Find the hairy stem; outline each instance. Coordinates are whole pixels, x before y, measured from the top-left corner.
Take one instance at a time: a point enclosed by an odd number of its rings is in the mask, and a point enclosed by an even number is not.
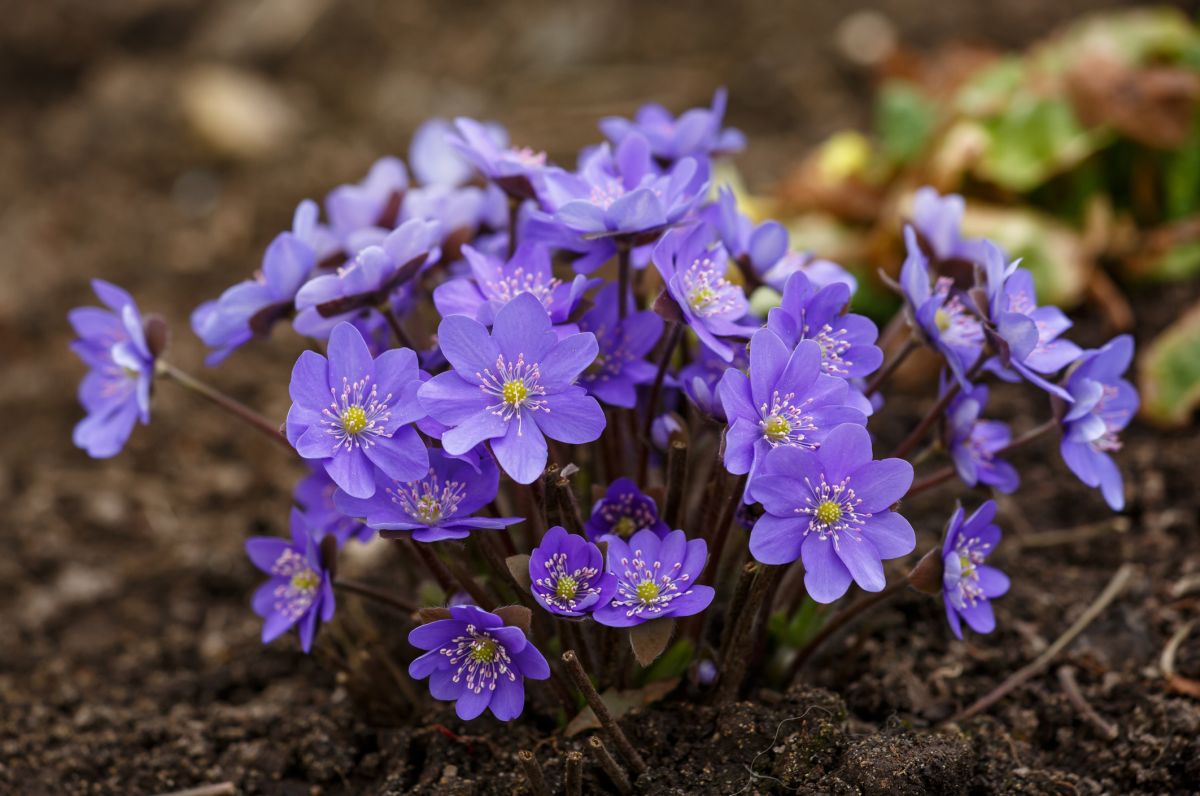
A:
[[[269,437],[275,442],[293,452],[294,450],[279,426],[235,399],[182,371],[161,358],[157,363],[156,368],[158,373],[185,388],[205,398],[233,416],[246,423]]]
[[[683,338],[683,324],[676,322],[669,322],[671,327],[659,359],[655,377],[650,390],[649,397],[638,443],[640,454],[637,483],[644,485],[648,466],[651,442],[651,432],[660,399],[663,384],[673,354]]]
[[[645,761],[632,744],[596,690],[587,674],[584,670],[575,651],[569,649],[561,655],[569,676],[585,698],[606,733],[622,755],[639,775],[648,769]]]
[[[353,580],[340,578],[332,582],[335,590],[357,595],[391,608],[405,614],[410,614],[416,611],[416,606],[400,598],[369,585]]]
[[[919,345],[915,337],[910,336],[903,344],[899,351],[874,375],[864,388],[863,392],[868,397],[879,390],[887,380]]]

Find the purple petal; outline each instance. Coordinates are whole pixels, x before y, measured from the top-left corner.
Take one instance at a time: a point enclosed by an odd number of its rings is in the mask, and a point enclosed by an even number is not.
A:
[[[462,316],[452,316],[442,320],[438,327],[438,344],[442,353],[458,375],[470,382],[477,383],[476,374],[494,366],[499,354],[499,350],[484,326],[476,320]]]
[[[801,551],[805,573],[804,581],[806,590],[813,600],[822,603],[831,603],[844,595],[852,580],[850,573],[835,552],[831,540],[821,540],[816,533],[810,533],[804,540]]]
[[[517,718],[523,710],[525,696],[523,678],[518,676],[515,680],[510,681],[504,676],[499,676],[489,706],[496,718],[505,721]]]
[[[887,511],[867,520],[862,530],[863,536],[869,539],[882,559],[892,559],[907,555],[915,549],[915,533],[910,523],[899,513]]]
[[[528,419],[522,424],[513,420],[508,425],[507,434],[492,440],[492,449],[501,468],[515,481],[522,484],[528,484],[540,477],[545,468],[548,456],[546,441],[536,423],[532,422]],[[442,438],[444,446],[446,439],[447,435]]]
[[[515,426],[515,422],[511,424],[489,409],[480,410],[443,434],[441,442],[446,452],[456,456],[465,454],[484,441],[502,437],[510,425]]]
[[[872,543],[865,535],[857,538],[848,534],[842,534],[836,547],[837,555],[846,566],[854,580],[863,590],[874,592],[880,591],[887,585],[880,555]]]
[[[1010,579],[1001,571],[991,566],[984,565],[977,567],[977,573],[979,577],[979,584],[988,599],[999,597],[1007,593],[1010,587]]]
[[[758,519],[751,532],[749,547],[751,554],[757,561],[767,564],[788,564],[799,558],[806,538],[805,532],[809,524],[807,517],[792,516],[786,517],[764,515]]]
[[[421,479],[429,469],[429,457],[425,446],[416,430],[410,426],[401,429],[390,438],[379,438],[372,444],[364,448],[365,457],[386,474],[397,481],[406,482]]]
[[[857,510],[867,513],[877,513],[885,510],[900,500],[908,492],[913,480],[913,467],[909,462],[901,459],[892,458],[868,462],[854,471],[851,476],[856,494],[862,502]],[[829,445],[829,436],[825,442]]]
[[[571,444],[581,444],[593,441],[599,438],[605,427],[605,415],[595,399],[585,394],[582,388],[572,387],[568,392],[556,393],[545,396],[546,411],[533,412],[530,416],[546,436],[559,441]]]
[[[543,385],[554,385],[574,382],[578,375],[594,361],[598,353],[598,346],[595,336],[589,332],[569,336],[557,343],[541,360],[539,366]]]
[[[962,617],[975,632],[984,634],[992,632],[995,628],[995,616],[989,600],[983,599],[972,605],[959,610]]]
[[[872,447],[869,433],[863,426],[855,424],[842,424],[830,431],[817,453],[822,464],[828,483],[837,483],[850,475],[860,467],[872,460]]]
[[[351,497],[370,498],[375,492],[376,486],[373,468],[360,448],[356,447],[336,455],[325,463],[325,468],[331,479]]]
[[[331,333],[328,346],[329,364],[329,385],[339,390],[343,384],[355,382],[367,377],[374,377],[375,373],[373,357],[360,332],[350,323],[344,322],[337,325]]]

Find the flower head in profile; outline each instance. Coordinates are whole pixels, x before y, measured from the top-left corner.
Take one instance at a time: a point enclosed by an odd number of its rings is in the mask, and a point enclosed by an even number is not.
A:
[[[708,229],[702,224],[685,229],[675,229],[668,232],[654,249],[652,258],[664,282],[666,291],[678,306],[686,323],[707,347],[727,362],[733,361],[734,348],[722,338],[748,338],[754,329],[739,323],[746,315],[749,305],[742,287],[727,280],[727,254],[722,246],[711,242]]]
[[[704,210],[703,215],[708,224],[713,228],[726,249],[742,268],[762,277],[787,253],[789,238],[786,228],[776,220],[767,220],[757,225],[738,210],[737,201],[732,190],[726,185],[719,190],[717,200]]]
[[[332,190],[326,197],[325,206],[333,234],[341,243],[344,250],[352,254],[369,245],[378,243],[397,225],[402,200],[409,186],[408,173],[403,162],[394,157],[384,157],[374,163],[365,179],[357,184],[342,185]]]
[[[598,404],[576,381],[598,352],[595,337],[589,333],[571,334],[560,340],[542,303],[531,293],[521,293],[498,311],[491,331],[474,319],[455,314],[442,320],[438,329],[439,345],[451,368],[420,386],[419,401],[431,417],[450,428],[441,437],[444,449],[452,455],[461,455],[487,440],[502,469],[518,483],[529,484],[543,473],[548,457],[546,437],[570,444],[583,444],[599,438],[606,421]]]
[[[651,352],[661,336],[663,324],[661,317],[652,311],[630,312],[624,319],[620,318],[616,284],[608,283],[596,296],[593,307],[580,318],[579,327],[581,331],[594,333],[598,346],[598,355],[581,376],[580,383],[594,396],[606,404],[631,409],[636,405],[636,386],[650,384],[655,379],[656,367],[644,358]]]
[[[901,270],[900,285],[916,328],[916,332],[943,356],[955,377],[964,388],[970,387],[966,376],[982,353],[985,339],[983,326],[976,310],[956,288],[951,277],[940,277],[931,286],[929,262],[917,243],[912,227],[906,227],[907,256]]]
[[[965,621],[971,629],[979,633],[990,633],[995,627],[995,618],[990,601],[1005,594],[1009,588],[1009,578],[999,570],[983,563],[1001,539],[1001,532],[993,522],[996,512],[996,502],[988,500],[965,519],[963,508],[959,505],[948,523],[942,550],[943,564],[943,597],[947,618],[952,630],[958,638],[962,638],[961,622]]]
[[[320,543],[310,531],[301,513],[294,508],[291,515],[291,541],[272,537],[254,537],[247,540],[245,547],[249,558],[256,567],[269,575],[270,579],[257,590],[253,598],[253,610],[265,620],[262,631],[262,642],[268,643],[294,627],[298,628],[300,643],[304,652],[310,652],[319,622],[329,622],[334,615],[335,601],[331,578],[320,557]]]
[[[983,263],[982,240],[964,238],[961,231],[962,220],[965,208],[963,197],[956,194],[941,195],[933,187],[925,186],[915,191],[912,208],[912,226],[923,249],[929,257],[939,262],[960,261],[968,263]]]
[[[909,491],[913,477],[912,465],[898,458],[873,460],[870,435],[862,425],[844,424],[831,431],[816,452],[786,445],[768,451],[757,476],[748,484],[752,497],[767,510],[751,531],[750,550],[755,559],[765,564],[787,564],[802,557],[805,573],[805,588],[816,602],[829,603],[843,596],[852,581],[866,591],[880,591],[886,586],[882,561],[907,555],[915,548],[915,533],[906,519],[890,508]]]
[[[745,136],[735,128],[722,128],[727,101],[727,92],[723,87],[715,92],[710,108],[694,108],[684,112],[677,118],[661,105],[654,103],[645,104],[637,112],[633,120],[617,117],[606,117],[600,121],[601,130],[614,145],[619,145],[631,135],[639,135],[645,138],[654,157],[670,162],[686,157],[707,158],[739,152],[745,147]]]
[[[598,547],[580,536],[570,534],[562,527],[554,526],[544,535],[530,557],[529,568],[532,594],[541,606],[551,613],[572,617],[582,616],[608,603],[616,589],[616,577],[605,570],[603,555]]]
[[[813,340],[802,340],[791,350],[771,329],[765,328],[755,333],[750,344],[750,365],[748,374],[732,368],[726,371],[719,385],[719,392],[729,427],[725,440],[724,466],[732,473],[754,475],[769,450],[782,446],[816,450],[829,432],[843,423],[866,424],[866,415],[847,404],[848,385],[845,380],[823,372],[821,346]]]
[[[490,327],[498,311],[516,296],[525,293],[531,294],[542,303],[554,324],[560,327],[565,324],[590,284],[586,277],[578,274],[570,283],[554,277],[549,250],[544,246],[533,242],[521,245],[508,261],[479,251],[470,246],[462,246],[462,253],[471,270],[471,276],[450,279],[433,290],[434,304],[442,316],[463,315],[473,318]],[[578,331],[573,325],[560,331],[569,332]]]
[[[82,307],[71,310],[68,317],[77,336],[70,347],[89,368],[78,389],[78,399],[88,415],[74,427],[73,443],[94,458],[106,458],[116,455],[123,447],[137,421],[148,424],[150,416],[150,392],[155,370],[156,352],[152,351],[146,337],[143,319],[133,298],[124,290],[106,281],[96,279],[92,281],[93,289],[105,308]]]
[[[606,143],[586,154],[576,174],[555,168],[544,171],[541,196],[544,205],[550,208],[555,223],[579,236],[639,236],[655,234],[678,221],[702,199],[707,183],[707,170],[690,157],[681,158],[666,174],[660,173],[653,159],[648,141],[642,135],[634,133],[625,137],[613,152]]]
[[[488,708],[498,720],[516,719],[522,712],[525,698],[524,679],[546,680],[550,674],[548,663],[520,628],[506,625],[501,617],[472,605],[456,605],[448,608],[449,618],[436,620],[419,626],[409,633],[408,642],[424,652],[409,665],[409,675],[415,679],[429,678],[430,694],[437,699],[456,702],[456,714],[463,720],[475,719]]]
[[[655,500],[644,494],[630,478],[618,478],[610,484],[604,496],[595,502],[585,527],[588,537],[594,541],[610,535],[627,540],[635,533],[642,530],[649,530],[664,538],[671,530],[660,517]]]
[[[546,154],[526,147],[519,148],[510,146],[505,131],[497,126],[484,124],[469,118],[460,117],[454,121],[454,131],[448,134],[448,142],[487,179],[495,183],[510,196],[519,199],[534,199],[537,195],[535,186],[540,182],[540,173],[546,166]]]
[[[396,480],[406,481],[421,478],[430,465],[425,447],[413,424],[425,415],[415,397],[421,382],[415,354],[407,348],[393,349],[373,358],[360,332],[348,323],[341,323],[330,335],[327,358],[309,350],[302,353],[293,369],[289,390],[293,403],[286,422],[287,438],[304,459],[319,461],[333,481],[350,496],[365,498],[372,496],[376,490],[375,466]]]
[[[487,456],[480,457],[477,463],[448,455],[443,450],[429,449],[429,468],[422,477],[405,482],[390,477],[376,469],[377,488],[370,498],[355,498],[342,491],[335,494],[334,501],[339,511],[348,516],[364,518],[368,527],[382,531],[407,531],[415,542],[427,542],[467,538],[473,530],[498,530],[522,521],[517,517],[475,516],[496,497],[499,481],[499,472],[494,462]]]
[[[997,455],[1011,442],[1011,433],[1006,423],[982,419],[981,414],[988,401],[988,387],[977,384],[971,390],[957,394],[948,406],[944,424],[944,440],[959,478],[969,486],[984,484],[1006,494],[1013,493],[1019,484],[1019,475],[1015,467]],[[943,380],[943,394],[947,387]]]
[[[788,252],[761,276],[763,280],[769,287],[781,292],[785,289],[787,281],[793,274],[800,273],[806,276],[810,283],[816,290],[838,283],[844,284],[852,296],[857,292],[858,280],[851,272],[844,267],[830,260],[816,257],[808,252]]]
[[[348,516],[336,508],[334,497],[338,489],[320,462],[308,462],[313,471],[295,485],[293,492],[293,501],[303,518],[304,523],[318,540],[327,535],[334,535],[340,547],[352,538],[365,543],[375,536],[374,530],[352,516]]]
[[[282,232],[267,247],[260,272],[253,278],[228,288],[218,299],[205,302],[192,313],[191,324],[196,335],[214,351],[205,359],[208,365],[216,365],[238,348],[255,337],[265,337],[275,322],[288,316],[293,310],[296,295],[309,276],[317,262],[316,253],[293,232]]]
[[[688,540],[682,530],[675,530],[663,537],[650,530],[643,530],[636,533],[627,541],[611,536],[607,538],[606,568],[617,580],[617,589],[610,603],[595,610],[592,616],[598,623],[613,627],[628,627],[659,618],[688,616],[706,610],[716,593],[711,587],[696,583],[707,561],[707,546],[703,539]]]
[[[740,345],[733,348],[733,360],[728,361],[701,343],[694,358],[680,370],[678,380],[687,399],[700,411],[713,419],[723,423],[727,420],[719,393],[719,385],[726,372],[732,369],[743,371],[749,368],[749,358],[746,346]]]
[[[1120,433],[1129,423],[1139,407],[1139,397],[1133,385],[1122,377],[1131,362],[1133,354],[1133,339],[1128,335],[1120,335],[1099,349],[1085,352],[1068,377],[1066,387],[1074,400],[1063,420],[1063,435],[1060,450],[1064,460],[1073,473],[1087,486],[1100,489],[1109,506],[1118,511],[1124,507],[1123,483],[1120,471],[1109,454],[1121,448]]]
[[[339,322],[352,319],[359,311],[383,307],[391,296],[432,265],[440,257],[439,238],[441,228],[438,223],[414,219],[405,222],[376,245],[367,246],[334,273],[316,276],[303,285],[297,293],[295,303],[297,315],[293,323],[297,333],[323,340]]]

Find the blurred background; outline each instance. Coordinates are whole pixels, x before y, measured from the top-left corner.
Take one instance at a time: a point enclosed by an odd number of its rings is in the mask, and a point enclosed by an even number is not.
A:
[[[144,310],[161,312],[174,327],[172,362],[200,372],[203,352],[186,325],[190,309],[256,269],[262,250],[301,199],[359,179],[381,154],[405,155],[411,130],[429,116],[468,115],[505,123],[514,139],[569,165],[578,147],[598,140],[597,120],[654,100],[675,111],[707,103],[717,85],[730,88],[728,122],[746,132],[750,147],[737,161],[750,188],[765,193],[817,142],[839,129],[869,125],[876,65],[901,48],[919,52],[952,42],[1019,49],[1081,13],[1115,4],[1087,0],[979,2],[563,2],[337,2],[333,0],[124,0],[112,2],[6,0],[0,11],[0,418],[0,787],[7,792],[52,792],[68,781],[77,792],[150,792],[213,779],[344,783],[345,771],[374,777],[381,760],[370,744],[346,747],[357,730],[328,674],[281,643],[263,651],[248,600],[257,577],[243,558],[242,541],[251,533],[282,533],[297,466],[169,385],[156,398],[153,425],[138,429],[121,457],[96,463],[70,445],[70,428],[80,416],[73,394],[83,368],[69,355],[66,310],[92,301],[87,280],[98,276],[128,287]],[[272,418],[285,416],[287,374],[300,342],[285,333],[248,348],[208,378]]]

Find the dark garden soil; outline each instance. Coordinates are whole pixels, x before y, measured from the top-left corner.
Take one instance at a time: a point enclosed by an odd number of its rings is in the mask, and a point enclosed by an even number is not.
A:
[[[848,4],[716,3],[334,3],[329,0],[54,2],[0,4],[0,418],[0,793],[142,794],[229,781],[242,793],[516,793],[525,786],[514,753],[533,748],[555,793],[562,784],[565,752],[585,746],[532,719],[505,728],[489,718],[465,725],[444,708],[400,721],[388,712],[388,687],[336,672],[330,657],[303,657],[291,640],[263,648],[248,600],[258,578],[241,551],[246,535],[283,532],[297,464],[167,384],[157,394],[153,420],[116,460],[93,463],[69,444],[80,368],[68,353],[67,308],[90,301],[86,279],[100,275],[132,289],[143,307],[162,311],[177,329],[172,361],[199,371],[202,352],[185,327],[187,311],[251,270],[298,200],[359,176],[378,154],[405,149],[408,133],[423,117],[460,111],[505,121],[518,139],[564,154],[596,137],[594,119],[652,98],[677,108],[702,101],[718,82],[731,86],[733,120],[751,136],[744,171],[760,187],[825,132],[865,121],[870,80],[842,59],[830,39]],[[628,715],[623,724],[651,763],[637,787],[645,793],[1200,793],[1200,699],[1170,691],[1158,668],[1164,645],[1185,624],[1200,617],[1200,446],[1195,429],[1166,433],[1135,425],[1120,456],[1131,501],[1125,517],[1112,523],[1100,497],[1074,481],[1049,443],[1020,453],[1023,489],[1001,507],[1007,538],[997,555],[1015,587],[998,605],[998,632],[959,643],[947,632],[939,603],[911,591],[869,615],[823,649],[787,694],[751,685],[747,701],[717,708],[677,697]],[[905,41],[919,47],[959,39],[1019,47],[1095,2],[955,3],[895,0],[881,4]],[[1127,589],[1049,669],[977,719],[933,728],[1033,658],[1075,620],[1125,561],[1137,566]],[[273,418],[285,415],[287,374],[300,343],[283,333],[241,353],[209,378]],[[1138,340],[1145,341],[1199,294],[1193,287],[1140,294]],[[229,66],[221,80],[264,80],[267,97],[229,114],[210,97],[214,62]],[[948,486],[909,502],[922,550],[935,543],[951,492]],[[1029,394],[999,390],[996,411],[1024,428],[1046,410]],[[395,549],[376,544],[345,565],[385,585]],[[1112,741],[1071,702],[1056,673],[1070,664],[1084,700],[1117,731]],[[919,408],[903,397],[890,406],[879,434],[894,440]],[[1200,679],[1199,633],[1183,641],[1175,661],[1179,674]],[[1093,345],[1106,334],[1083,309],[1080,340]],[[395,616],[369,614],[388,638],[403,635]],[[339,622],[364,621],[364,606],[347,597]],[[588,759],[587,787],[611,787]]]

